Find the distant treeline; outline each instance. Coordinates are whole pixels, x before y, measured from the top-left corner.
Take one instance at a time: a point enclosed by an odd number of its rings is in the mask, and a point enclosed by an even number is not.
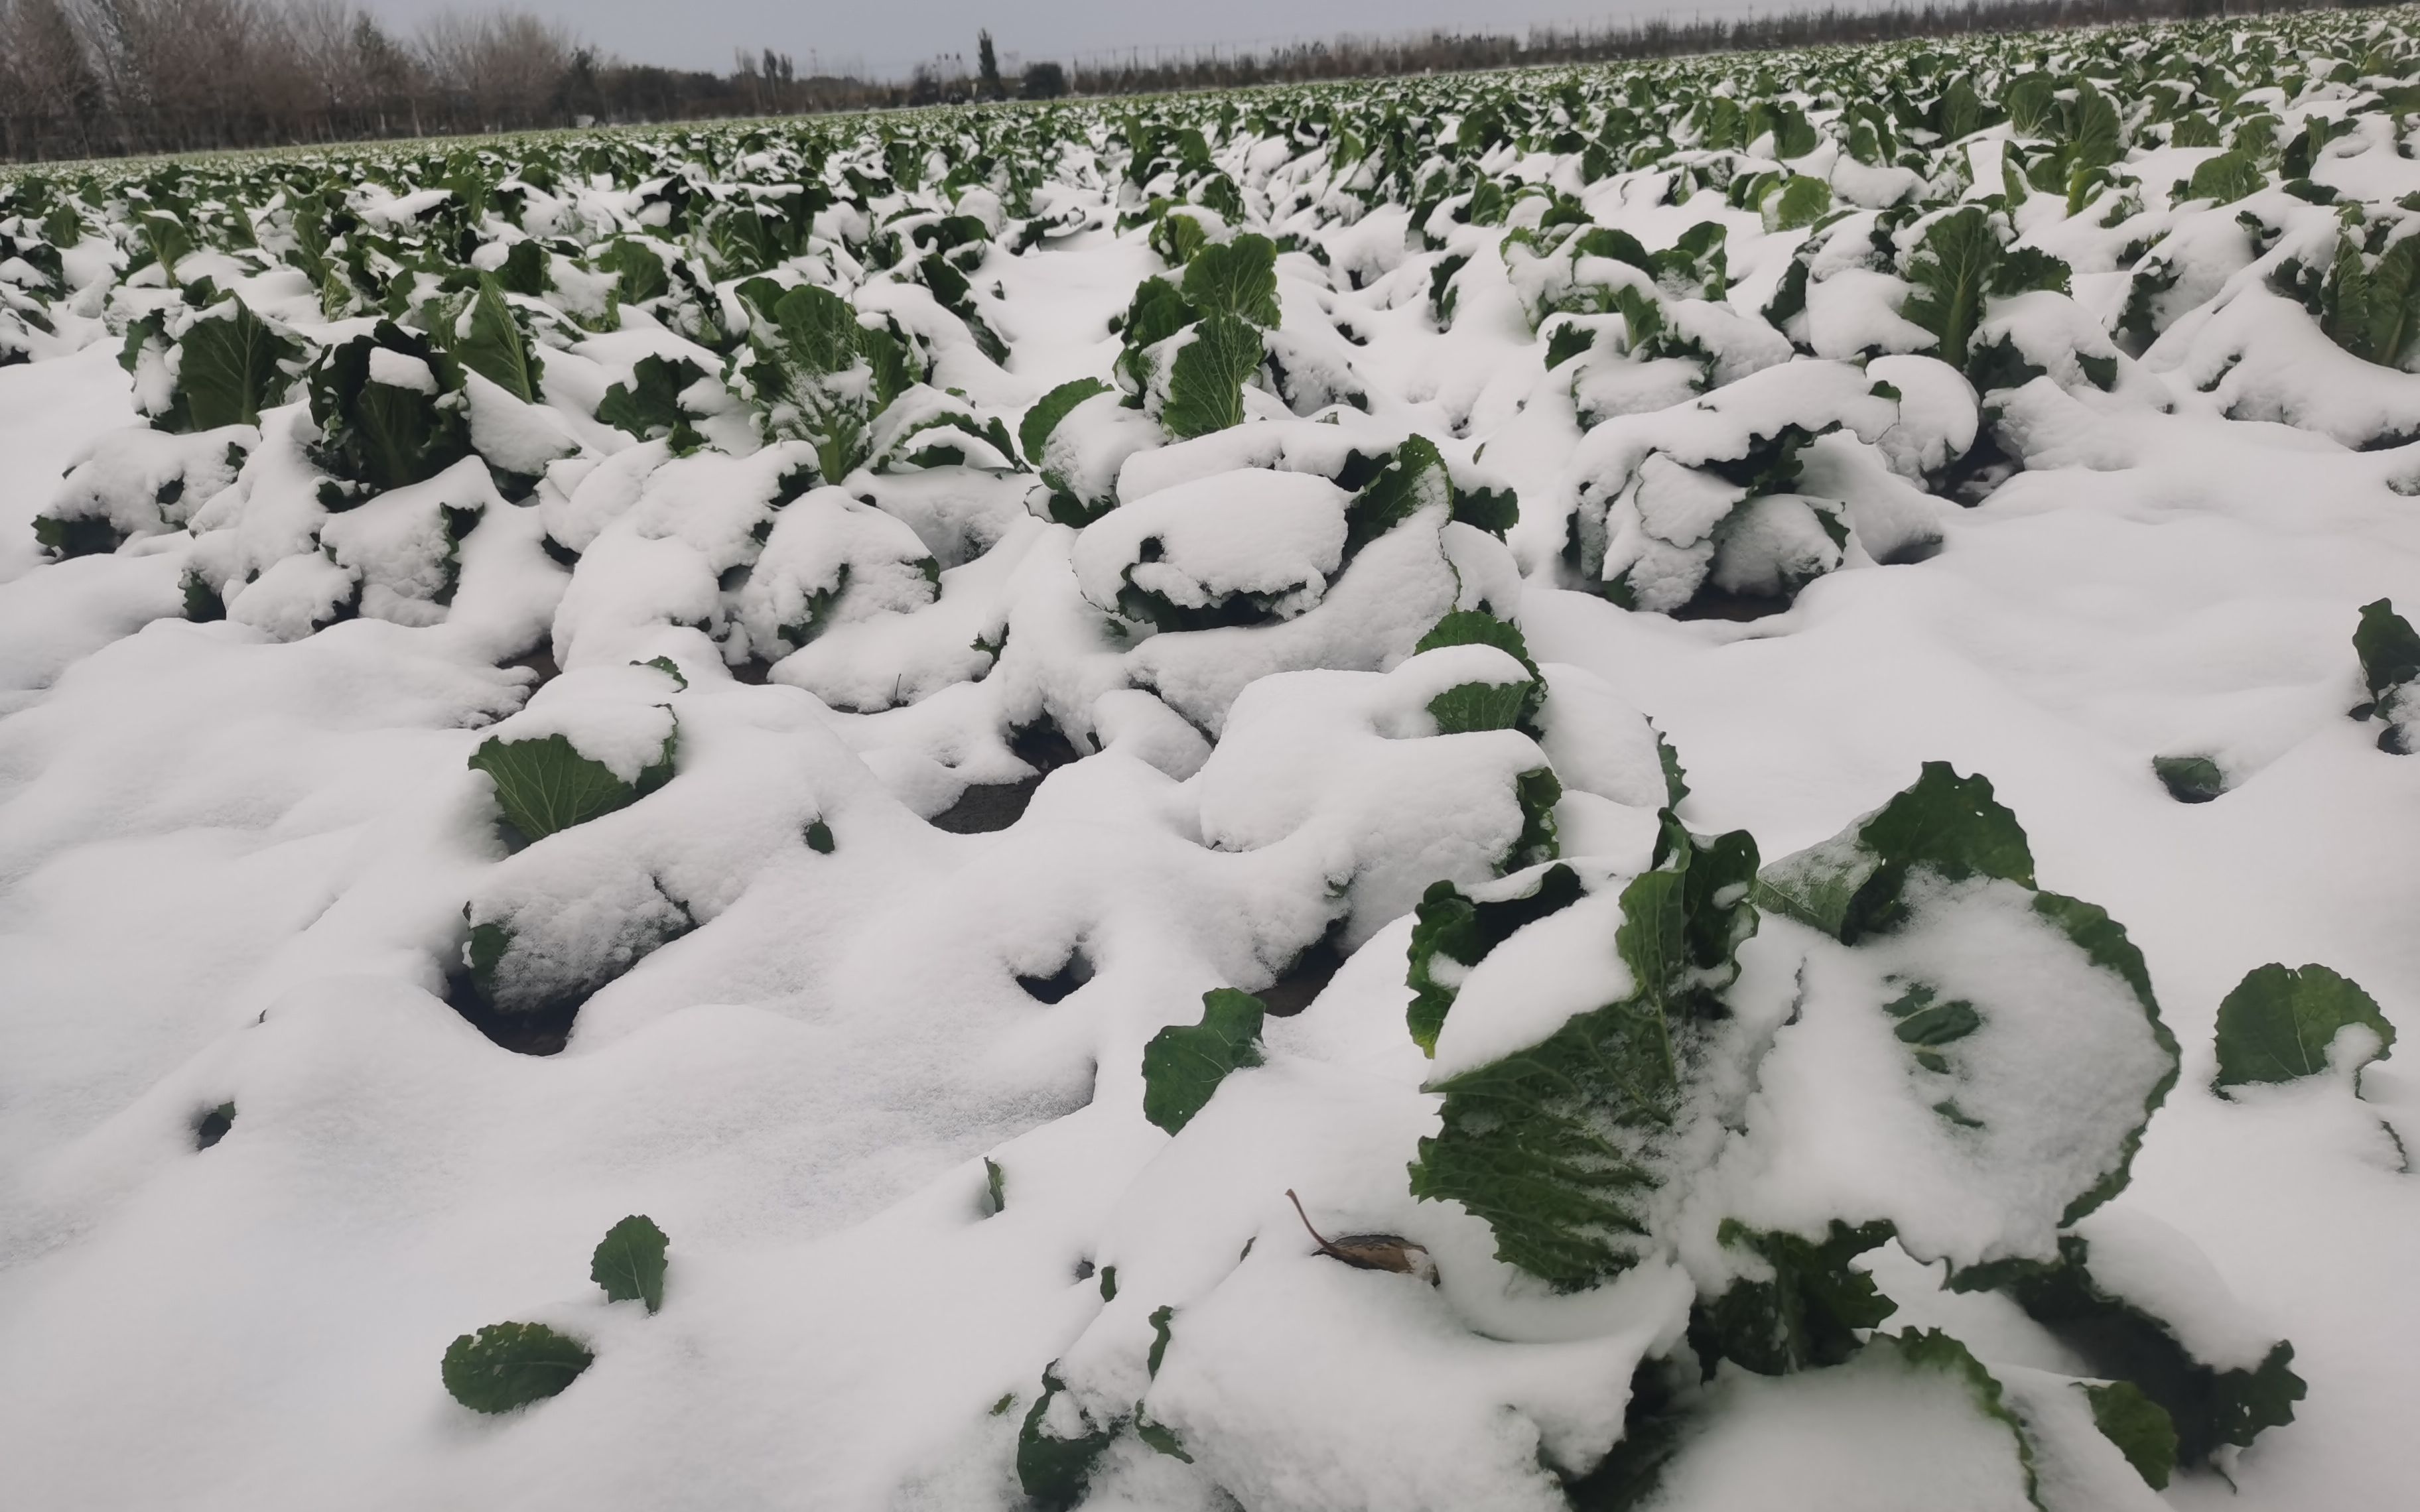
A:
[[[440,16],[409,37],[396,35],[349,0],[0,0],[0,160],[37,160],[474,132],[578,124],[788,114],[905,103],[905,86],[846,78],[799,78],[786,54],[743,54],[731,73],[669,69],[604,56],[561,27],[517,11]]]
[[[1072,94],[1113,95],[1557,64],[1605,62],[1736,51],[1764,51],[1926,38],[2310,10],[2371,8],[2396,0],[1967,0],[1963,3],[1785,9],[1741,19],[1639,20],[1565,29],[1535,28],[1522,36],[1439,31],[1394,37],[1351,38],[1255,50],[1205,48],[1166,57],[1138,50],[1084,56],[1066,74]]]
[[[517,11],[442,16],[404,38],[347,0],[0,0],[0,161],[28,161],[562,127],[793,114],[997,99],[1130,94],[1559,63],[1577,63],[2357,6],[2359,0],[1975,0],[1955,4],[1787,11],[1743,19],[1647,20],[1514,34],[1445,32],[1328,40],[1256,50],[1212,48],[1084,54],[1069,63],[1040,62],[1005,80],[991,66],[970,77],[958,64],[919,66],[906,82],[797,74],[790,54],[742,52],[730,73],[663,69],[604,55],[560,26]]]

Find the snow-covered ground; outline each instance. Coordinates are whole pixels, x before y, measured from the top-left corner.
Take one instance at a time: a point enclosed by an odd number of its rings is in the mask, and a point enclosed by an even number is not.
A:
[[[1998,154],[2027,132],[1911,131],[1901,158],[1861,162],[1843,145],[1862,118],[1807,84],[1819,146],[1785,154],[1789,123],[1735,147],[1725,183],[1757,163],[1830,186],[1813,226],[1662,166],[1584,172],[1581,152],[1504,133],[1458,161],[1462,199],[1390,202],[1356,163],[1171,104],[1218,167],[1169,147],[1165,181],[1128,177],[1149,152],[1085,115],[1006,224],[976,184],[848,199],[774,276],[827,289],[929,365],[836,466],[822,405],[859,404],[882,378],[799,359],[807,314],[737,291],[737,277],[606,305],[616,264],[573,242],[670,246],[659,182],[520,187],[482,246],[545,245],[543,297],[515,293],[526,395],[431,352],[289,267],[300,239],[270,185],[253,257],[194,230],[179,294],[125,236],[70,241],[30,362],[0,366],[0,1503],[48,1509],[762,1508],[2312,1508],[2400,1505],[2420,1412],[2420,1079],[2350,1029],[2330,1070],[2214,1090],[2218,1006],[2256,966],[2323,964],[2409,1029],[2420,996],[2420,761],[2382,749],[2352,640],[2362,605],[2420,606],[2420,378],[2362,359],[2278,288],[2294,265],[2326,270],[2343,220],[2281,168],[2234,202],[2184,193],[2211,148],[2173,145],[2121,97],[2130,142],[2106,185],[2009,199]],[[1952,1290],[1943,1267],[2050,1263],[2088,1242],[2093,1286],[2150,1316],[2205,1374],[2261,1366],[2277,1340],[2308,1392],[2247,1448],[2223,1446],[2155,1492],[2074,1386],[2116,1373],[2013,1288]],[[1731,864],[1714,837],[1743,830],[1770,869],[1882,810],[1931,764],[1989,778],[2031,869],[1921,862],[1862,936],[1791,879],[1898,855],[1878,829],[1730,888],[1672,903],[1674,960],[1653,979],[1642,934],[1654,878]],[[1561,1149],[1620,1147],[1644,1195],[1606,1196],[1431,1088],[1546,1056],[1555,1036],[1648,1003],[1680,1088],[1641,1135],[1602,1088],[1559,1105]],[[1782,1235],[1885,1223],[1854,1269],[1897,1307],[1828,1353],[1809,1322],[1786,1368],[1706,1333],[1707,1309],[1777,1273]],[[2257,106],[2280,140],[2333,119],[2298,177],[2368,207],[2401,239],[2420,191],[2409,124],[2319,65]],[[468,417],[468,444],[411,482],[332,461],[345,425],[287,380],[319,351],[367,353],[369,382]],[[483,1416],[440,1381],[447,1343],[488,1323],[543,1322],[594,1354],[567,1390]],[[194,332],[230,308],[294,344],[253,425],[180,427]],[[1186,1118],[1146,1118],[1169,1040],[1218,987],[1270,995],[1255,1056]],[[1961,212],[2064,273],[1979,297],[1963,374],[1916,318]],[[500,818],[509,746],[557,736],[639,797],[525,843]],[[644,1213],[671,1237],[661,1312],[606,1299],[588,1264],[611,1225]],[[1564,885],[1578,899],[1466,960],[1420,920]],[[956,284],[911,251],[888,270],[861,205],[976,225]],[[1712,221],[1729,261],[1657,270],[1538,230],[1545,208],[1619,229],[1659,257]],[[2104,948],[2040,922],[2050,895],[2089,900],[2124,926],[2156,993],[2156,1020]],[[1909,1058],[1909,1004],[1938,989],[1981,1010],[1950,1061]],[[701,371],[652,425],[610,421],[644,358]],[[1426,1252],[1407,1273],[1342,1264],[1311,1237],[1390,1235]],[[1678,1434],[1640,1500],[1591,1472],[1621,1445]],[[1240,185],[1241,213],[1146,211],[1145,189]],[[111,548],[53,560],[36,519],[109,521]],[[1190,370],[1231,329],[1262,348],[1223,393]],[[1192,302],[1140,346],[1138,283],[1162,273]],[[1233,304],[1195,272],[1284,237]],[[2216,801],[2179,801],[2154,757],[2207,758]],[[365,228],[427,212],[372,185],[348,202]],[[1457,1151],[1501,1160],[1502,1192],[1453,1186]],[[440,306],[439,354],[468,349],[474,303]],[[1430,99],[1450,123],[1530,76]]]

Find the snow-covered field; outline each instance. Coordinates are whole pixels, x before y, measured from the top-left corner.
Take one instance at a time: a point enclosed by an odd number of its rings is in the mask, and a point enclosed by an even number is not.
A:
[[[21,177],[0,190],[0,1497],[31,1508],[1742,1509],[2388,1508],[2408,1502],[2420,1402],[2420,1082],[2383,1053],[2420,994],[2420,640],[2380,601],[2420,594],[2420,18],[2388,12],[1558,72]]]

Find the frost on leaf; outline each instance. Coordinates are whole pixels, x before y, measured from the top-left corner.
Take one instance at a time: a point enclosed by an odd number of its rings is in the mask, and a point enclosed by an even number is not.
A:
[[[1204,994],[1202,1020],[1192,1026],[1171,1026],[1162,1028],[1145,1047],[1142,1061],[1144,1084],[1143,1111],[1148,1121],[1171,1134],[1181,1131],[1209,1101],[1226,1076],[1235,1070],[1262,1064],[1260,1036],[1265,1011],[1261,999],[1237,990],[1222,988]]]
[[[2374,999],[2358,984],[2320,964],[2291,969],[2274,962],[2252,970],[2219,1006],[2216,1033],[2218,1089],[2250,1084],[2285,1082],[2327,1072],[2333,1049],[2348,1029],[2368,1038],[2368,1043],[2354,1047],[2354,1068],[2390,1056],[2397,1031]]]
[[[485,1413],[502,1413],[562,1393],[594,1360],[593,1353],[580,1341],[540,1324],[507,1322],[482,1327],[476,1334],[458,1336],[446,1350],[441,1366],[445,1390],[465,1407]]]
[[[1436,1040],[1463,980],[1484,956],[1523,926],[1568,906],[1581,896],[1583,885],[1569,866],[1554,865],[1536,877],[1482,886],[1468,895],[1448,880],[1433,883],[1419,906],[1409,952],[1406,982],[1414,994],[1406,1014],[1412,1039],[1433,1057]]]
[[[556,733],[534,740],[506,741],[491,737],[469,759],[471,768],[487,772],[493,779],[498,804],[504,817],[522,839],[531,841],[628,806],[663,785],[672,777],[677,723],[666,737],[660,758],[642,769],[635,781],[624,781],[604,764],[582,756],[565,734]]]
[[[1834,1054],[1833,1073],[1851,1072],[1899,1119],[1922,1106],[1885,1165],[1842,1173],[1869,1210],[1843,1216],[1892,1220],[1913,1254],[1968,1265],[2016,1255],[2046,1256],[2056,1228],[2084,1216],[2123,1187],[2145,1125],[2177,1076],[2178,1046],[2160,1018],[2140,952],[2101,908],[2036,887],[2025,833],[1981,777],[1961,778],[1946,764],[1931,763],[1916,784],[1832,840],[1772,864],[1756,882],[1757,902],[1852,949],[1810,948],[1801,970],[1802,1023],[1783,1032],[1780,1054]],[[1916,1191],[1958,1194],[1957,1200],[1918,1200]],[[1821,1140],[1783,1153],[1815,1159]]]
[[[1626,995],[1570,1017],[1537,1043],[1430,1084],[1443,1098],[1441,1133],[1422,1140],[1409,1174],[1415,1197],[1456,1201],[1491,1226],[1498,1257],[1569,1291],[1595,1285],[1629,1269],[1663,1242],[1657,1218],[1705,1157],[1702,1146],[1687,1140],[1715,1079],[1728,1071],[1718,994],[1737,975],[1736,949],[1755,929],[1755,910],[1745,900],[1757,860],[1753,841],[1742,831],[1703,841],[1668,818],[1654,867],[1624,886],[1611,949],[1629,973]],[[1448,899],[1438,898],[1435,928],[1454,933],[1462,949],[1484,937],[1477,918],[1463,923]],[[1445,942],[1431,946],[1430,971]]]

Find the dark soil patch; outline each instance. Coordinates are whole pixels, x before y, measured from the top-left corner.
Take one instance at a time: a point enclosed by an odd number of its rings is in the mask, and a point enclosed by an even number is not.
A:
[[[525,1013],[503,1013],[487,1002],[467,974],[452,974],[447,979],[446,1003],[493,1042],[509,1051],[531,1056],[553,1056],[565,1048],[580,1005],[573,1003]]]
[[[1034,776],[1013,782],[970,786],[955,804],[929,821],[936,827],[954,834],[993,833],[1009,827],[1021,818],[1045,777],[1053,770],[1080,759],[1082,754],[1057,727],[1047,718],[1013,733],[1009,744],[1013,753],[1037,770]]]
[[[1343,964],[1344,957],[1332,938],[1324,938],[1298,957],[1283,977],[1259,995],[1271,1016],[1289,1017],[1303,1011],[1323,992]]]

